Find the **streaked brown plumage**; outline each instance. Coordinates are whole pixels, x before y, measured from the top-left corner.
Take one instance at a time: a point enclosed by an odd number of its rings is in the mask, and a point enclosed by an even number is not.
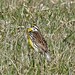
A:
[[[34,31],[33,34],[33,40],[36,45],[46,52],[47,52],[48,49],[47,44],[45,40],[41,34],[42,33]]]

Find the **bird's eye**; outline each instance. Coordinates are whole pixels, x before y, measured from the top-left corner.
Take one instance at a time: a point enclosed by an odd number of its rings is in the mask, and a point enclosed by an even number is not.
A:
[[[37,29],[35,28],[33,28],[33,31],[37,31]]]

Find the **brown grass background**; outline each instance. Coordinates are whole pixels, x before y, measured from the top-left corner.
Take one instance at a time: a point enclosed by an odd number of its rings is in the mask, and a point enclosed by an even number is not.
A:
[[[75,75],[75,0],[0,0],[0,75]],[[38,27],[39,27],[41,32],[46,40],[48,44],[49,51],[51,56],[51,62],[48,63],[45,58],[44,58],[38,53],[34,52],[34,50],[30,48],[27,42],[26,33],[26,28],[29,27],[35,23]]]

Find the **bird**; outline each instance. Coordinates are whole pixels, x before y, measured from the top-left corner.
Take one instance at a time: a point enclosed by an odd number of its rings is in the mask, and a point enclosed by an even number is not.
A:
[[[45,54],[45,56],[47,60],[47,61],[51,61],[51,58],[49,52],[47,43],[45,39],[41,33],[38,26],[34,26],[27,28],[26,32],[27,30],[27,34],[28,42],[33,49],[38,52],[40,49],[40,53]]]

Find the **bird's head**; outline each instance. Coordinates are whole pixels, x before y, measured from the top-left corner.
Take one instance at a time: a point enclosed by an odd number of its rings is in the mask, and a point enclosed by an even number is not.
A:
[[[38,27],[37,26],[33,26],[33,27],[27,29],[29,33],[30,32],[35,32],[36,31],[37,32],[38,31]]]

